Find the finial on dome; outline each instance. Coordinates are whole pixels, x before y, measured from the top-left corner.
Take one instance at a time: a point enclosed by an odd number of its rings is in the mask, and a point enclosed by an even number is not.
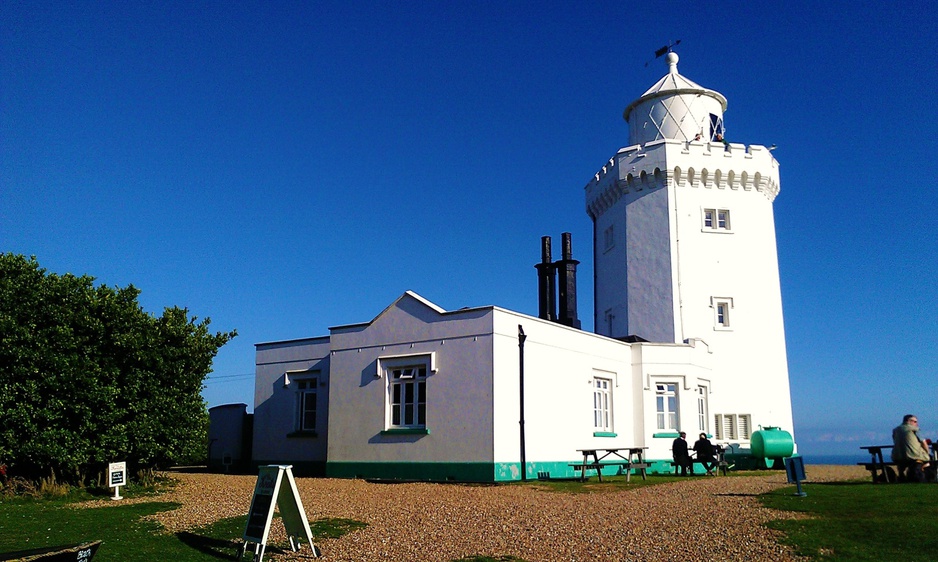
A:
[[[666,59],[666,61],[669,67],[669,73],[674,74],[678,74],[677,68],[677,64],[679,60],[678,55],[674,52],[668,52]]]

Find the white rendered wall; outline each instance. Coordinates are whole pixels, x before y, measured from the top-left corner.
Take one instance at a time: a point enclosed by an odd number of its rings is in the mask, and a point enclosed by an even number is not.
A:
[[[328,456],[330,462],[492,462],[492,309],[474,309],[441,314],[408,293],[367,325],[333,329],[329,415],[330,438]],[[381,435],[387,429],[386,408],[388,391],[386,378],[377,378],[377,359],[381,357],[434,353],[437,371],[428,374],[426,426],[430,433],[426,435]]]
[[[643,436],[636,429],[637,400],[633,394],[631,358],[627,344],[543,320],[496,308],[495,343],[495,463],[519,463],[521,458],[520,431],[520,367],[518,337],[518,325],[522,326],[527,337],[525,343],[525,450],[527,463],[544,463],[581,460],[576,450],[580,448],[626,446],[642,442]],[[596,375],[611,380],[613,429],[617,437],[595,437],[593,418],[593,380]]]
[[[621,149],[586,187],[587,209],[595,224],[597,247],[602,243],[604,230],[611,224],[616,232],[634,230],[626,223],[641,224],[660,216],[660,205],[652,209],[643,201],[668,199],[667,240],[662,240],[662,228],[642,228],[649,238],[633,237],[626,243],[646,246],[640,254],[633,247],[604,253],[601,247],[596,248],[595,317],[597,330],[618,337],[635,334],[654,340],[678,342],[697,337],[706,342],[715,356],[710,418],[719,413],[752,415],[753,427],[775,425],[793,431],[772,203],[778,192],[778,164],[765,147],[742,145],[665,140]],[[703,228],[703,209],[729,209],[732,228],[725,233]],[[730,329],[717,328],[712,303],[714,298],[732,299]],[[668,274],[671,298],[657,303],[646,297],[650,280],[659,280]],[[655,323],[662,315],[673,322],[673,332],[667,339]],[[610,324],[605,321],[607,310],[615,310],[616,320]],[[664,291],[664,283],[655,283],[654,291]],[[671,311],[662,310],[661,302],[670,302]],[[618,322],[623,313],[628,322]]]
[[[289,341],[258,344],[256,348],[253,454],[254,460],[263,464],[287,461],[293,462],[325,462],[328,432],[327,413],[326,405],[329,399],[329,338],[322,337]],[[317,437],[287,438],[297,427],[298,406],[295,386],[285,384],[289,379],[286,371],[302,371],[310,369],[319,371],[317,377],[320,385],[317,391]]]

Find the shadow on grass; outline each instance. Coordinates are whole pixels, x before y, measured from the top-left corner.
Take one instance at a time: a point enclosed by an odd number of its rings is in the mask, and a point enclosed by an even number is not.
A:
[[[176,537],[185,545],[214,558],[225,560],[236,560],[240,545],[233,541],[214,538],[186,531],[175,533]]]
[[[833,487],[844,487],[867,486],[874,485],[871,481],[867,480],[857,481],[844,481],[822,482],[814,482],[807,480],[801,483],[805,485]],[[889,484],[877,483],[876,485],[891,485]]]

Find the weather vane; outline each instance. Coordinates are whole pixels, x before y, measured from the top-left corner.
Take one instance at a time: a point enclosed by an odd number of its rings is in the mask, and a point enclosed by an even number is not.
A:
[[[658,49],[654,53],[654,60],[671,51],[673,47],[681,43],[680,39],[673,41],[669,41],[668,45],[666,45]],[[645,67],[648,67],[651,61],[645,62]]]

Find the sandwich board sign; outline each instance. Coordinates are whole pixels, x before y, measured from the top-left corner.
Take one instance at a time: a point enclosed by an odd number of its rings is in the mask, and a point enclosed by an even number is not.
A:
[[[292,465],[268,465],[260,467],[243,537],[244,542],[237,559],[242,559],[250,543],[254,545],[254,553],[253,562],[262,562],[275,507],[279,507],[281,516],[292,550],[297,552],[303,543],[308,543],[315,558],[320,555],[320,550],[313,544],[311,532],[292,472]]]

